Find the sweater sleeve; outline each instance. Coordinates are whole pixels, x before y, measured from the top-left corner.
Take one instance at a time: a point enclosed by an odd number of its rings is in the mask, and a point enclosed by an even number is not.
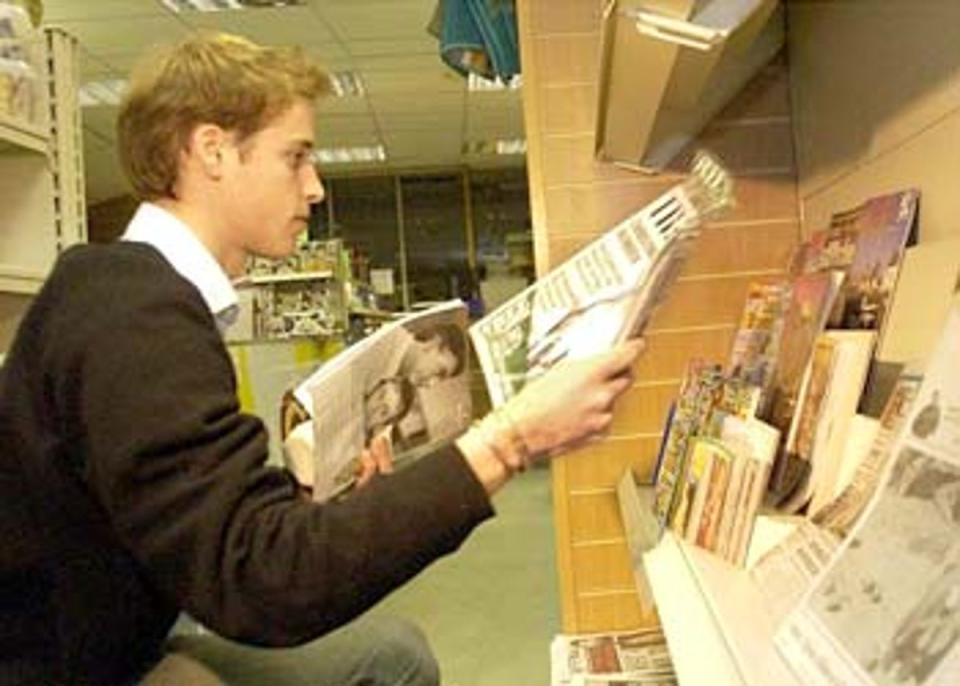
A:
[[[171,294],[169,288],[140,283],[127,292],[128,306],[111,310],[110,325],[94,326],[62,377],[59,397],[69,398],[67,415],[76,423],[86,480],[122,543],[143,566],[154,586],[217,633],[245,642],[264,645],[292,645],[307,641],[353,618],[436,559],[457,549],[470,530],[493,513],[487,496],[455,446],[449,445],[397,474],[382,478],[342,502],[320,505],[300,498],[287,471],[266,467],[267,437],[262,421],[239,411],[231,362],[207,311],[193,291]]]

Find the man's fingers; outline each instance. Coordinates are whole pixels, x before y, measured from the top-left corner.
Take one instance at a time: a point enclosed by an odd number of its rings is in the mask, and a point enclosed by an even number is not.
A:
[[[360,455],[357,476],[357,486],[361,487],[369,481],[377,471],[377,463],[370,450],[364,449]]]
[[[390,438],[390,427],[388,427],[372,439],[370,449],[375,466],[375,469],[381,473],[389,473],[393,471],[393,459],[392,442]]]
[[[602,373],[604,378],[608,378],[621,375],[625,371],[630,369],[645,347],[645,342],[641,337],[627,341],[613,349],[607,354],[606,359],[602,365]]]

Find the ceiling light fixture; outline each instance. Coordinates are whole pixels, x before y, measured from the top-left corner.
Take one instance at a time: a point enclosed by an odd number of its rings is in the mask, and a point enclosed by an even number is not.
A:
[[[212,12],[260,8],[279,8],[303,5],[303,0],[159,0],[163,5],[175,13],[186,12]]]
[[[465,142],[462,146],[462,153],[465,155],[488,155],[492,154],[501,155],[522,155],[526,153],[527,146],[525,138],[517,139],[503,139],[492,141],[486,140]]]
[[[243,9],[243,5],[237,0],[161,0],[162,4],[173,12],[188,12],[192,11],[203,12],[212,12],[230,10],[238,10]]]
[[[526,155],[527,147],[526,139],[520,138],[516,139],[497,140],[495,148],[498,155]]]
[[[381,145],[369,146],[329,148],[322,148],[314,151],[313,156],[315,162],[323,164],[331,164],[361,162],[382,162],[387,160],[385,146]]]
[[[361,96],[365,94],[365,89],[363,81],[357,73],[349,71],[336,71],[329,74],[330,81],[334,92],[337,97],[344,97]]]
[[[78,100],[81,107],[104,106],[118,106],[127,87],[127,80],[119,79],[105,79],[86,83],[78,90]]]

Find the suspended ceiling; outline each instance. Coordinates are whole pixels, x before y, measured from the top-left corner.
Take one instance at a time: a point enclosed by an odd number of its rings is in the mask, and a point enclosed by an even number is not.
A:
[[[435,7],[435,0],[308,0],[300,7],[246,9],[241,11],[173,13],[158,0],[45,0],[44,24],[62,27],[78,38],[81,49],[81,84],[124,77],[143,50],[153,44],[174,42],[199,29],[215,29],[240,34],[264,44],[302,46],[332,71],[351,71],[359,75],[365,87],[365,95],[326,99],[317,116],[318,147],[386,146],[386,162],[329,165],[324,171],[333,175],[428,168],[519,166],[523,156],[468,152],[479,144],[524,137],[520,90],[468,92],[465,80],[440,61],[437,40],[425,30]],[[128,188],[116,164],[114,126],[116,106],[87,106],[82,109],[88,202],[92,203],[126,193]]]

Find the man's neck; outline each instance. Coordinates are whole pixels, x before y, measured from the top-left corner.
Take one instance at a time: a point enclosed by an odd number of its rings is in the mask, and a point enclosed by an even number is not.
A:
[[[175,216],[191,230],[212,255],[230,277],[239,277],[244,273],[246,266],[246,256],[241,250],[233,249],[221,238],[222,229],[219,219],[194,204],[171,198],[163,198],[152,201],[153,203]]]

